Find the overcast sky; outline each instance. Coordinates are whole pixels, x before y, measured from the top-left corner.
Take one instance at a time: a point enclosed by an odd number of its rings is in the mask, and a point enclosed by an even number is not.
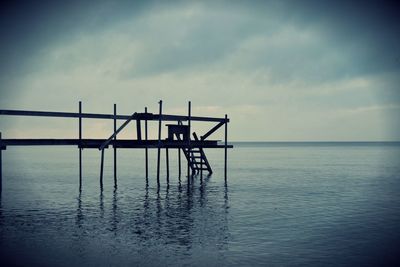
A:
[[[111,113],[115,102],[120,112],[127,114],[149,107],[150,112],[157,112],[157,101],[163,99],[166,112],[186,114],[187,100],[192,101],[194,115],[223,117],[226,112],[230,117],[229,136],[231,140],[299,141],[344,140],[400,140],[400,44],[399,7],[382,1],[342,1],[234,1],[155,1],[98,2],[94,5],[68,1],[62,4],[40,1],[34,4],[13,2],[0,8],[0,109],[22,109],[64,111],[77,111],[78,101],[82,99],[85,112]],[[61,123],[50,119],[21,119],[0,117],[0,129],[4,137],[55,136],[76,136],[76,122]],[[96,121],[85,124],[86,137],[110,134],[110,124]]]

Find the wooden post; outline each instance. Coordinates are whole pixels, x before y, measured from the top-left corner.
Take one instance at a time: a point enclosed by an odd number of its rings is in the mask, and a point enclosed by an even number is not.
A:
[[[178,148],[178,167],[179,177],[181,177],[181,150],[182,149]]]
[[[114,186],[116,189],[117,185],[117,149],[114,143],[114,149],[113,147],[114,155]],[[117,112],[117,107],[115,103],[114,106],[114,134],[116,133],[117,129],[117,118],[116,120]],[[118,139],[117,138],[116,134],[114,137],[114,140]]]
[[[146,145],[145,152],[145,166],[146,182],[148,178],[148,149]],[[145,120],[145,139],[147,142],[148,138],[148,125],[147,118]],[[147,115],[147,107],[145,107],[145,112],[147,117]]]
[[[104,149],[102,149],[101,152],[101,160],[100,175],[100,186],[102,192],[103,189],[103,178],[104,162]]]
[[[169,184],[169,150],[170,149],[166,148],[166,169],[167,175],[166,173],[167,184]]]
[[[137,140],[141,141],[142,140],[141,133],[141,120],[139,119],[136,120],[137,136]]]
[[[1,196],[2,188],[2,134],[0,131],[0,194]]]
[[[202,180],[203,178],[203,158],[200,158],[200,176]]]
[[[81,148],[82,144],[82,103],[83,102],[79,101],[79,188],[81,191],[82,185],[82,146]]]
[[[159,175],[160,177],[160,158],[161,140],[161,134],[162,118],[161,120],[162,112],[162,100],[160,100],[159,103],[159,121],[158,138],[158,147],[157,164],[157,185],[160,186]]]
[[[188,156],[187,167],[187,173],[188,179],[190,176],[190,161],[191,153],[190,142],[191,124],[191,101],[189,101],[188,104],[188,130],[189,134],[188,139],[188,147],[187,152]]]
[[[227,133],[228,129],[227,126],[228,128],[227,124],[228,126],[227,114],[225,114],[225,140],[224,157],[224,172],[225,182],[227,179],[227,144],[228,146],[227,141]]]

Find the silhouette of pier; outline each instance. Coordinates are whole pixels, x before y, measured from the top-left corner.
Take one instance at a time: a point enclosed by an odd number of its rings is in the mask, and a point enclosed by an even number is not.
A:
[[[9,146],[76,146],[79,150],[79,187],[81,190],[82,184],[82,149],[99,149],[101,154],[100,171],[100,187],[103,188],[104,157],[104,150],[113,147],[114,173],[114,186],[117,187],[117,149],[145,149],[145,173],[146,181],[149,177],[148,162],[148,149],[157,149],[157,185],[160,186],[160,153],[163,148],[166,152],[166,174],[167,184],[169,181],[169,149],[178,149],[178,162],[179,178],[182,171],[181,162],[181,152],[186,159],[188,178],[198,174],[202,177],[205,170],[210,176],[213,171],[205,153],[204,149],[215,148],[224,149],[224,177],[226,182],[227,176],[227,149],[234,147],[228,144],[227,135],[229,119],[227,115],[223,118],[191,116],[191,101],[188,102],[188,115],[179,115],[163,114],[162,109],[163,102],[159,100],[159,114],[148,113],[147,106],[142,113],[135,112],[130,115],[125,115],[117,114],[117,107],[114,103],[114,114],[108,114],[86,113],[82,112],[82,102],[79,102],[79,108],[77,113],[69,112],[32,111],[24,110],[0,110],[0,115],[5,116],[26,116],[43,117],[74,118],[78,118],[78,138],[74,139],[11,139],[7,138],[3,139],[0,131],[0,193],[2,189],[2,152]],[[113,120],[114,124],[114,129],[109,138],[105,139],[88,139],[82,138],[82,127],[83,119],[94,119]],[[191,124],[193,121],[202,122],[213,122],[217,124],[199,137],[196,132],[191,132]],[[118,134],[129,124],[134,121],[136,124],[136,139],[117,139]],[[158,122],[158,138],[153,140],[148,139],[148,122],[152,121]],[[212,140],[208,139],[212,134],[224,126],[224,142],[220,144],[217,140]],[[161,138],[163,128],[161,122],[168,122],[167,126],[168,137],[164,139]],[[120,127],[117,128],[117,121],[123,121]],[[142,128],[144,128],[144,135],[142,135]]]

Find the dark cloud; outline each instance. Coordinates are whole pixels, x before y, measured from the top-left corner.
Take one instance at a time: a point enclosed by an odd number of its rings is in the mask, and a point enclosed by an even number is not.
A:
[[[72,36],[101,30],[118,21],[134,14],[140,13],[143,8],[152,5],[151,1],[121,1],[117,2],[113,1],[80,1],[73,0],[69,1],[10,1],[2,2],[0,10],[0,84],[17,78],[32,67],[29,64],[30,60],[39,55],[41,50],[45,49],[55,42],[67,42]]]
[[[398,2],[392,1],[370,1],[295,1],[292,6],[295,11],[295,20],[311,27],[315,27],[320,28],[320,32],[329,40],[331,40],[333,45],[339,47],[346,46],[351,48],[354,54],[360,62],[358,62],[359,69],[369,73],[392,71],[398,71],[400,68],[400,48],[399,44],[400,40],[400,10]]]
[[[383,109],[395,115],[397,109],[399,81],[394,78],[399,72],[399,22],[397,5],[388,2],[296,1],[225,1],[121,2],[103,1],[95,3],[42,1],[37,3],[11,2],[0,10],[0,32],[2,40],[0,44],[0,75],[1,105],[13,108],[19,104],[21,108],[39,107],[68,109],[71,102],[82,99],[100,110],[112,100],[133,109],[146,103],[155,103],[161,96],[172,106],[176,106],[190,98],[198,105],[223,107],[239,117],[247,113],[259,115],[263,112],[285,129],[285,119],[299,116],[298,121],[309,120],[304,129],[323,135],[321,131],[312,131],[320,121],[334,125],[341,117],[354,116],[348,120],[350,124],[362,120],[365,128],[370,127],[370,138],[378,139],[368,121],[373,113],[375,128],[382,124],[378,113]],[[4,90],[14,90],[19,87],[20,95],[7,99]],[[357,136],[361,128],[345,129]],[[381,102],[371,96],[374,92],[380,92]],[[126,97],[133,93],[140,96],[140,100]],[[8,80],[16,83],[7,87]],[[267,134],[267,128],[259,134]]]

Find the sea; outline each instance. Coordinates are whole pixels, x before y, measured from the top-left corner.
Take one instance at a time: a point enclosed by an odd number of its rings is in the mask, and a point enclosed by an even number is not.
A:
[[[146,181],[144,150],[118,149],[117,154],[117,187],[114,183],[113,150],[105,151],[104,186],[100,189],[100,152],[95,149],[83,149],[83,186],[79,188],[78,148],[72,147],[8,147],[3,153],[3,183],[0,201],[0,266],[9,266],[395,266],[400,264],[400,142],[233,142],[234,148],[228,150],[228,171],[226,181],[224,177],[224,150],[210,149],[205,151],[214,172],[210,177],[205,171],[202,176],[187,177],[186,163],[182,160],[181,176],[178,170],[178,150],[169,149],[169,183],[167,179],[165,149],[161,154],[160,187],[157,186],[156,169],[157,150],[149,150],[149,177]]]

